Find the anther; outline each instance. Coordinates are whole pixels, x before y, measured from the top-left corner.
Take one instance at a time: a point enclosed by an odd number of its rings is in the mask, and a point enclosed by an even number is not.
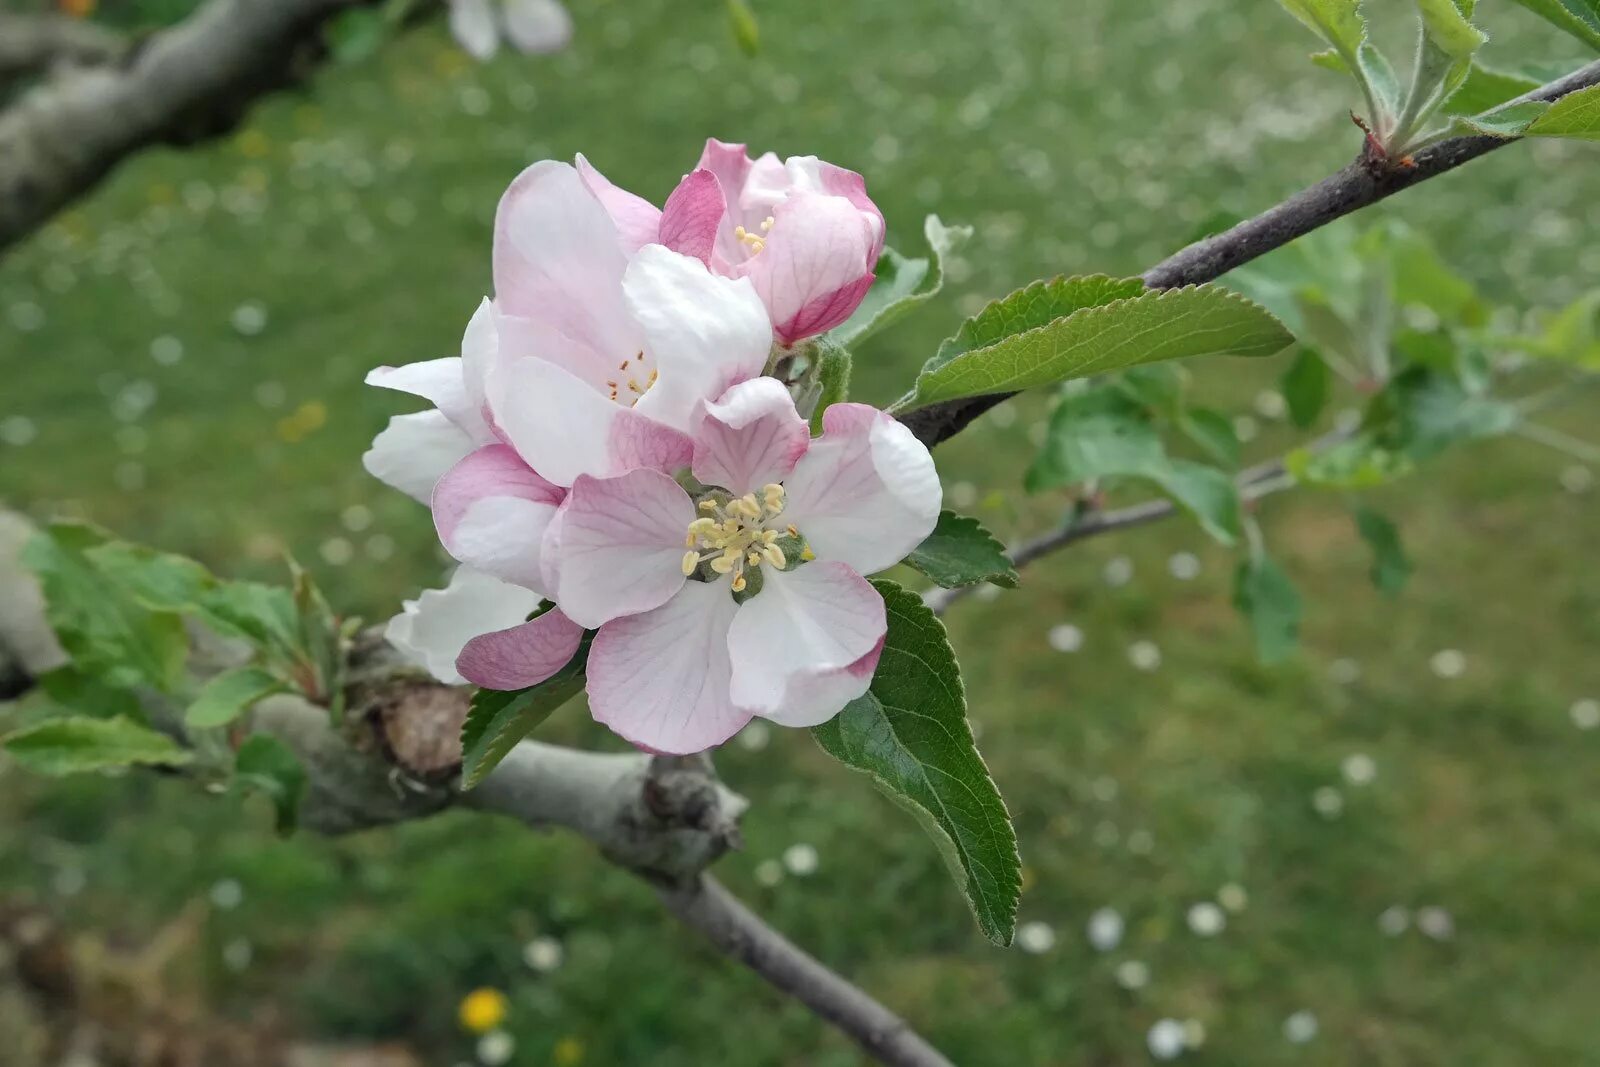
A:
[[[691,550],[683,556],[681,567],[682,573],[686,576],[692,575],[699,562],[699,557],[697,552]]]

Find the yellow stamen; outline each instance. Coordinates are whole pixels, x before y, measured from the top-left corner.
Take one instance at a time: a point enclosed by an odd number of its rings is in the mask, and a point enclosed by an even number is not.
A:
[[[682,572],[685,576],[692,575],[699,563],[699,556],[697,552],[691,550],[683,556],[681,568]],[[692,537],[689,543],[692,544]]]
[[[768,544],[761,552],[762,557],[773,566],[781,570],[786,567],[787,560],[781,548],[774,544]]]

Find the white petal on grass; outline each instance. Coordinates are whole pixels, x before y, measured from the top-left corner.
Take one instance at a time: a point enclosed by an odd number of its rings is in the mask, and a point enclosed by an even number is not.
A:
[[[209,895],[212,905],[220,910],[232,910],[240,906],[244,898],[244,891],[240,882],[231,878],[224,878],[214,883],[210,890]]]
[[[758,864],[754,872],[755,881],[760,885],[769,888],[774,887],[781,883],[785,876],[783,864],[779,860],[767,859]]]
[[[1325,819],[1331,820],[1337,818],[1344,812],[1344,799],[1342,794],[1337,788],[1329,786],[1323,786],[1314,791],[1311,802],[1314,810]]]
[[[1235,416],[1233,423],[1235,435],[1241,443],[1251,443],[1259,434],[1259,425],[1255,419],[1248,415]]]
[[[1153,1024],[1147,1033],[1146,1044],[1152,1056],[1159,1060],[1173,1060],[1184,1051],[1186,1046],[1184,1025],[1179,1020],[1164,1017]]]
[[[1186,551],[1173,554],[1168,561],[1168,570],[1172,577],[1181,581],[1189,581],[1198,577],[1201,571],[1201,562],[1195,554]]]
[[[1141,640],[1130,645],[1128,649],[1128,658],[1130,663],[1135,669],[1146,672],[1155,671],[1161,664],[1161,653],[1159,648],[1155,643],[1148,640]]]
[[[0,442],[16,447],[20,447],[30,444],[37,435],[36,425],[29,417],[15,414],[0,421]]]
[[[1431,671],[1438,677],[1444,679],[1452,679],[1460,677],[1465,671],[1467,664],[1465,654],[1455,649],[1444,649],[1435,653],[1430,659],[1429,663]]]
[[[1361,666],[1355,659],[1342,658],[1332,662],[1329,666],[1328,673],[1330,680],[1340,685],[1352,685],[1361,678]]]
[[[1300,1010],[1288,1016],[1283,1023],[1283,1033],[1286,1040],[1293,1044],[1305,1044],[1316,1038],[1318,1031],[1318,1024],[1315,1014],[1306,1010]]]
[[[264,306],[255,302],[246,302],[236,307],[231,314],[230,323],[237,332],[244,336],[257,336],[266,328],[268,320],[267,312]]]
[[[1580,464],[1572,464],[1563,468],[1559,476],[1559,481],[1563,489],[1574,495],[1585,493],[1593,487],[1594,477],[1593,471],[1587,466]]]
[[[1131,831],[1127,838],[1127,847],[1130,853],[1137,855],[1149,855],[1154,849],[1154,838],[1150,831],[1143,829]]]
[[[476,1049],[477,1059],[486,1067],[500,1067],[510,1062],[515,1052],[515,1040],[511,1034],[501,1029],[483,1035],[479,1040]]]
[[[1287,413],[1287,404],[1283,394],[1273,390],[1263,390],[1256,395],[1253,405],[1255,411],[1261,418],[1271,421],[1281,420]]]
[[[1086,930],[1086,935],[1091,946],[1101,952],[1109,952],[1115,950],[1123,938],[1125,926],[1123,918],[1114,908],[1102,907],[1091,914]]]
[[[1135,991],[1145,988],[1149,983],[1151,975],[1149,965],[1140,960],[1127,960],[1118,964],[1114,973],[1115,980],[1120,987],[1126,990]]]
[[[1385,936],[1396,937],[1404,933],[1410,926],[1411,918],[1409,910],[1403,906],[1396,904],[1384,910],[1378,917],[1378,927]]]
[[[749,751],[761,751],[768,746],[771,736],[771,727],[765,722],[758,719],[751,722],[741,730],[737,736],[737,740],[741,747]]]
[[[1188,1050],[1194,1051],[1199,1049],[1204,1045],[1207,1035],[1205,1026],[1199,1019],[1191,1018],[1184,1020],[1182,1024],[1185,1045]]]
[[[819,864],[819,856],[815,847],[806,843],[796,843],[783,852],[783,864],[790,873],[798,877],[805,877],[815,873]]]
[[[1187,913],[1186,920],[1191,931],[1199,937],[1214,937],[1226,928],[1226,916],[1221,907],[1211,901],[1201,901],[1191,906]]]
[[[529,968],[540,973],[549,973],[559,968],[563,962],[565,953],[562,943],[554,938],[546,936],[540,936],[529,941],[523,948],[523,960]]]
[[[1417,928],[1426,936],[1439,941],[1451,940],[1455,933],[1455,924],[1452,914],[1442,907],[1430,905],[1418,909],[1416,916]]]
[[[1103,579],[1107,585],[1115,588],[1127,585],[1134,575],[1134,563],[1128,556],[1117,556],[1108,561],[1103,568],[1102,575]]]
[[[1600,700],[1585,698],[1574,702],[1569,709],[1569,715],[1572,722],[1578,729],[1588,731],[1600,728]]]
[[[1063,623],[1051,627],[1048,633],[1048,641],[1051,647],[1057,651],[1065,653],[1077,652],[1082,648],[1084,637],[1082,630],[1075,625]]]
[[[163,366],[173,366],[182,360],[184,353],[184,346],[181,340],[171,335],[161,335],[152,340],[149,347],[150,355],[155,362]]]
[[[1342,760],[1341,771],[1344,778],[1351,786],[1363,786],[1371,784],[1376,777],[1377,767],[1372,757],[1364,753],[1353,753]]]
[[[1016,943],[1020,949],[1031,954],[1042,954],[1051,950],[1057,941],[1054,929],[1044,922],[1033,921],[1024,924],[1017,930]]]

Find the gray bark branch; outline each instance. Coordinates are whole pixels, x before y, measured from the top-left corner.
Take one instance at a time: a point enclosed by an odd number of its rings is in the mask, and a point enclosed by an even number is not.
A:
[[[56,211],[93,187],[123,159],[143,148],[159,144],[188,144],[230,131],[258,98],[301,77],[317,53],[320,27],[340,11],[374,0],[211,0],[182,22],[151,35],[125,54],[91,66],[64,65],[0,114],[0,251],[46,222]]]
[[[93,23],[57,15],[32,15],[0,14],[0,84],[23,75],[40,73],[62,65],[88,65],[108,62],[120,56],[127,47],[126,39]]]
[[[1336,220],[1459,167],[1516,140],[1479,136],[1449,138],[1415,155],[1411,166],[1378,163],[1363,157],[1333,175],[1223,233],[1196,242],[1146,271],[1141,278],[1151,289],[1167,289],[1213,281],[1229,271]],[[1017,394],[1008,392],[938,403],[908,412],[899,419],[930,448],[960,433],[978,416]],[[1517,102],[1551,101],[1600,83],[1600,61],[1595,62],[1522,96]]]

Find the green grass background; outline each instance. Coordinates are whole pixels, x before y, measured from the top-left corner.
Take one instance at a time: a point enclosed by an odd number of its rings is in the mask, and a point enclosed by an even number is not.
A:
[[[918,826],[796,732],[726,749],[718,766],[753,802],[746,849],[718,872],[784,931],[884,999],[962,1065],[1145,1063],[1145,1031],[1161,1016],[1202,1020],[1208,1035],[1193,1064],[1600,1064],[1600,813],[1594,786],[1600,735],[1574,729],[1567,707],[1600,691],[1600,507],[1557,483],[1567,458],[1513,438],[1473,446],[1373,499],[1402,522],[1418,571],[1400,600],[1379,597],[1343,500],[1291,494],[1262,509],[1267,537],[1309,599],[1304,654],[1285,667],[1261,668],[1228,602],[1232,558],[1183,521],[1089,542],[1028,572],[1021,591],[962,604],[950,618],[983,748],[1016,818],[1028,878],[1021,916],[1056,933],[1048,952],[1000,951],[983,942]],[[926,211],[978,229],[943,300],[857,355],[857,398],[885,403],[964,313],[1032,278],[1063,272],[1134,273],[1180,246],[1207,217],[1256,212],[1345,162],[1356,146],[1343,85],[1304,62],[1312,40],[1266,0],[885,2],[857,5],[757,4],[765,50],[751,61],[735,50],[718,3],[576,0],[577,43],[565,55],[473,65],[433,26],[263,105],[238,137],[194,152],[151,151],[0,263],[0,421],[26,417],[32,441],[0,445],[0,500],[38,516],[75,513],[235,575],[273,576],[284,547],[310,564],[337,604],[379,620],[444,571],[425,511],[364,475],[357,457],[403,399],[361,386],[366,368],[449,354],[488,283],[489,223],[498,194],[526,162],[584,152],[617,182],[660,201],[710,134],[788,153],[814,152],[865,172],[897,246],[914,251]],[[410,1039],[440,1064],[472,1057],[454,1008],[478,984],[508,990],[519,1064],[860,1064],[854,1047],[671,924],[648,891],[577,844],[464,814],[344,841],[272,838],[267,812],[143,775],[49,784],[0,763],[0,889],[35,896],[76,926],[136,942],[223,879],[244,889],[178,969],[219,1014],[248,1017],[276,1004],[309,1034]],[[1378,209],[1411,221],[1500,304],[1553,306],[1600,281],[1600,149],[1540,144],[1509,149]],[[1007,538],[1042,529],[1061,501],[1024,499],[1019,482],[1042,402],[986,419],[938,455],[950,494]],[[1485,0],[1491,59],[1578,61],[1573,45],[1512,5]],[[1221,361],[1191,367],[1203,394],[1241,414],[1283,368]],[[1233,881],[1250,903],[1210,940],[1190,933],[1184,912]],[[1454,938],[1382,934],[1377,916],[1390,906],[1447,908]],[[818,849],[817,872],[763,886],[754,871],[799,842]],[[1121,911],[1128,934],[1111,954],[1089,948],[1083,924],[1102,905]],[[574,705],[543,732],[568,743],[619,748]],[[523,944],[556,937],[565,961],[547,974],[523,964]],[[1283,1019],[1305,1009],[1320,1023],[1310,1044],[1288,1044]],[[1340,763],[1358,752],[1377,762],[1370,786],[1343,783]],[[1081,652],[1053,652],[1046,633],[1062,621],[1084,629]],[[1435,678],[1428,658],[1446,647],[1466,654],[1461,678]],[[1128,959],[1149,964],[1151,984],[1130,993],[1112,975]],[[1160,669],[1135,671],[1126,648],[1141,638],[1159,643]],[[1174,551],[1198,553],[1201,577],[1180,583],[1165,568]],[[1330,785],[1345,799],[1339,818],[1318,815],[1311,795]],[[1250,453],[1268,457],[1293,438],[1270,423]],[[1133,581],[1112,588],[1101,571],[1117,555],[1132,561]],[[241,305],[265,312],[258,334],[235,328]],[[157,338],[177,339],[180,362],[153,359]],[[1356,682],[1331,681],[1330,663],[1359,663]]]

